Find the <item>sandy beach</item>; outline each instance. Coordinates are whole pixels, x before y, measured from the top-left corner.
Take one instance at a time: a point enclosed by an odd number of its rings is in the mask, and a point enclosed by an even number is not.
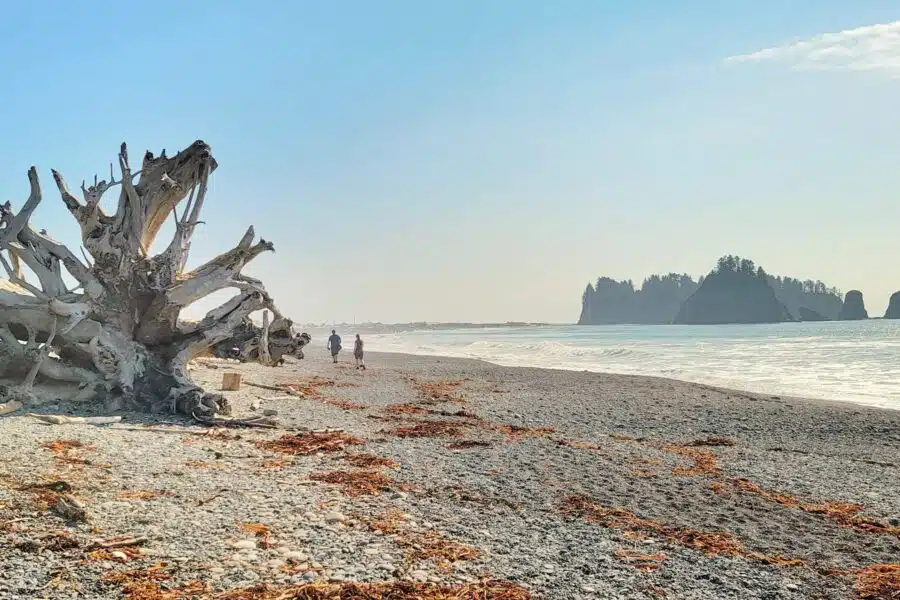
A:
[[[894,598],[900,588],[900,413],[849,404],[758,395],[654,378],[502,367],[469,360],[371,353],[367,372],[355,370],[349,352],[336,367],[322,354],[310,351],[307,359],[276,368],[206,359],[197,362],[193,376],[209,390],[219,390],[224,371],[242,373],[242,390],[226,393],[238,418],[269,413],[280,429],[209,429],[171,417],[128,413],[115,425],[47,425],[18,413],[0,419],[0,598],[304,598],[383,597],[340,595],[341,586],[312,586],[325,582],[414,582],[422,597],[499,598],[734,598],[785,599]],[[64,492],[83,501],[88,522],[66,522],[52,507]],[[71,406],[50,407],[41,412],[64,414]],[[459,596],[426,596],[442,588]],[[291,393],[256,387],[252,383],[287,389]]]

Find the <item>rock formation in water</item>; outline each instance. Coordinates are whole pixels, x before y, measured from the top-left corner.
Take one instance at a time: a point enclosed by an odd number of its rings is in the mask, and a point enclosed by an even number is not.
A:
[[[885,319],[900,319],[900,291],[899,291],[892,294],[889,300],[889,304],[884,316]]]
[[[773,289],[768,283],[766,273],[762,268],[756,269],[752,261],[733,256],[719,258],[717,266],[705,279],[698,290],[684,302],[674,321],[678,324],[775,323],[794,320],[789,311],[777,298]]]
[[[636,290],[631,280],[617,281],[607,277],[600,277],[594,285],[588,284],[582,298],[582,310],[578,324],[583,325],[612,324],[662,324],[671,323],[684,300],[696,290],[699,284],[686,274],[670,273],[662,276],[654,275],[644,280],[640,289]]]
[[[798,308],[797,320],[805,322],[824,321],[833,320],[811,309],[802,306]]]
[[[845,297],[843,307],[838,318],[840,320],[861,320],[868,319],[868,315],[865,307],[862,293],[858,290],[850,290]]]
[[[606,277],[599,278],[595,284],[588,284],[582,296],[582,309],[578,324],[584,325],[607,324],[657,324],[672,323],[686,300],[699,289],[705,278],[694,281],[689,275],[672,273],[662,276],[654,275],[644,280],[639,290],[630,280],[619,281]],[[737,271],[742,268],[752,270],[774,290],[775,298],[788,310],[790,317],[786,320],[836,320],[843,306],[840,291],[819,281],[797,279],[766,274],[764,270],[756,269],[752,261],[733,256],[724,256],[719,260],[721,269]]]
[[[814,320],[805,318],[801,314],[801,308],[819,314],[822,318],[816,320],[837,320],[843,305],[840,292],[837,288],[827,286],[821,281],[806,280],[802,281],[796,278],[775,276],[768,275],[767,279],[769,284],[774,290],[779,301],[786,306],[794,318],[800,320]]]

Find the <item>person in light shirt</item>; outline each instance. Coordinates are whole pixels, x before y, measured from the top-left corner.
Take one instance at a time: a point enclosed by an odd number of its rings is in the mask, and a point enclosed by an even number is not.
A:
[[[356,368],[359,369],[365,370],[366,368],[364,361],[364,357],[363,342],[359,334],[356,334],[356,337],[354,345],[354,357],[356,361]]]

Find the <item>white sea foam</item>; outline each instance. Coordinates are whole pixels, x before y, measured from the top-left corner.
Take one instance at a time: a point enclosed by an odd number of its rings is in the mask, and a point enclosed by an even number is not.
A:
[[[537,367],[662,376],[765,393],[848,401],[900,410],[900,323],[879,320],[865,322],[791,323],[778,325],[680,326],[537,327],[424,331],[368,336],[368,350],[482,359],[500,365]]]

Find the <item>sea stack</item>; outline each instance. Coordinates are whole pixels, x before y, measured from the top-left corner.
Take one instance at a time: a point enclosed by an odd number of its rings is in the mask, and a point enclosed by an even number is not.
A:
[[[900,291],[899,291],[892,294],[889,301],[889,305],[885,313],[884,318],[887,319],[900,319]]]
[[[843,306],[839,315],[838,320],[863,320],[868,319],[868,315],[864,303],[862,292],[858,290],[852,290],[846,293]]]
[[[818,312],[813,310],[802,306],[798,308],[798,314],[799,320],[804,322],[808,322],[829,321],[828,317],[825,316]]]
[[[699,289],[684,302],[674,320],[678,324],[776,323],[793,320],[790,313],[777,299],[774,291],[764,278],[745,272],[726,270],[720,270],[712,273],[705,278]]]

